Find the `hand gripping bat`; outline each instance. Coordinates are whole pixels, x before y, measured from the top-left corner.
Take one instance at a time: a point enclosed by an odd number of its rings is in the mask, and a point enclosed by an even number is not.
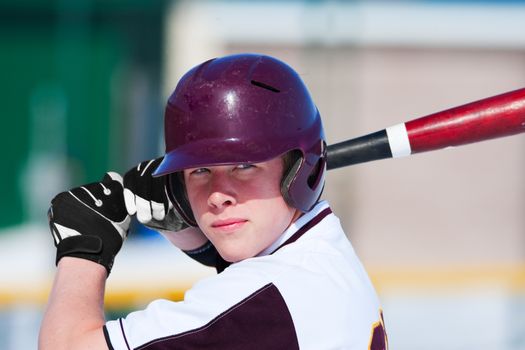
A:
[[[328,146],[327,151],[327,168],[332,169],[380,159],[401,157],[417,153],[435,150],[507,136],[525,132],[525,88],[490,97],[389,127],[383,130]]]

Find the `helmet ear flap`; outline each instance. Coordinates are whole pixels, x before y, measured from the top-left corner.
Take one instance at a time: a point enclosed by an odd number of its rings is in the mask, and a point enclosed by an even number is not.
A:
[[[310,188],[315,191],[318,186],[322,186],[321,187],[318,193],[319,193],[315,202],[319,201],[324,190],[324,185],[326,166],[326,156],[322,156],[318,161],[316,165],[308,178],[307,182]]]
[[[293,207],[295,207],[294,201],[291,197],[290,192],[290,188],[304,160],[300,152],[298,151],[293,151],[289,153],[290,161],[285,162],[285,167],[283,175],[281,182],[281,193],[286,203]]]
[[[320,198],[324,188],[324,184],[326,169],[326,145],[323,139],[320,144],[314,147],[319,147],[318,151],[303,156],[302,152],[298,151],[291,152],[291,164],[285,169],[281,183],[281,193],[287,204],[304,212],[310,210]],[[317,157],[315,163],[308,163],[305,157]]]
[[[176,172],[168,175],[166,180],[167,192],[169,199],[173,204],[175,209],[181,216],[185,223],[189,225],[194,227],[198,226],[195,219],[188,200],[182,175],[182,172]]]
[[[324,180],[324,173],[326,169],[326,145],[323,140],[323,148],[324,150],[321,157],[318,160],[316,164],[308,177],[307,183],[309,187],[313,190],[318,187],[320,182]],[[324,181],[323,183],[323,189],[324,187]]]

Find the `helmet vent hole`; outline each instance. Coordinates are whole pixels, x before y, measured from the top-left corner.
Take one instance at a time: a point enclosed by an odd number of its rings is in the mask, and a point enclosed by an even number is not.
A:
[[[269,85],[255,80],[251,80],[251,84],[252,84],[259,87],[269,90],[273,92],[278,93],[280,92],[280,90],[274,87]]]

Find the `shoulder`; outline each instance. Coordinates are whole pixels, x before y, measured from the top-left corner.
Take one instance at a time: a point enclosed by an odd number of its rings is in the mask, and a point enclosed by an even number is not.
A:
[[[223,273],[201,281],[187,292],[183,302],[174,302],[166,300],[158,300],[151,303],[145,310],[133,313],[121,320],[109,322],[106,326],[112,344],[116,348],[115,344],[123,343],[123,339],[134,348],[145,349],[161,348],[180,348],[251,349],[298,349],[297,338],[293,319],[279,290],[271,281],[260,277],[241,279],[248,276],[236,269],[227,268]]]

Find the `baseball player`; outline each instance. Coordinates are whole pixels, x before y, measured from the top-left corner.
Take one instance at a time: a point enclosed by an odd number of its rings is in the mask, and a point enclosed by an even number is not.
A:
[[[165,114],[166,153],[162,158],[141,163],[122,176],[109,172],[100,182],[88,184],[57,195],[53,200],[49,212],[50,225],[57,249],[57,271],[40,332],[39,347],[43,349],[387,349],[387,341],[380,304],[370,280],[328,203],[320,200],[326,172],[326,142],[319,113],[300,77],[291,67],[273,57],[251,54],[240,54],[213,59],[197,66],[183,76],[168,101]],[[186,294],[183,301],[155,300],[144,310],[130,313],[127,317],[106,322],[103,313],[104,287],[115,257],[127,235],[130,215],[136,215],[141,222],[165,234],[175,245],[200,262],[216,267],[219,273],[196,283]]]

